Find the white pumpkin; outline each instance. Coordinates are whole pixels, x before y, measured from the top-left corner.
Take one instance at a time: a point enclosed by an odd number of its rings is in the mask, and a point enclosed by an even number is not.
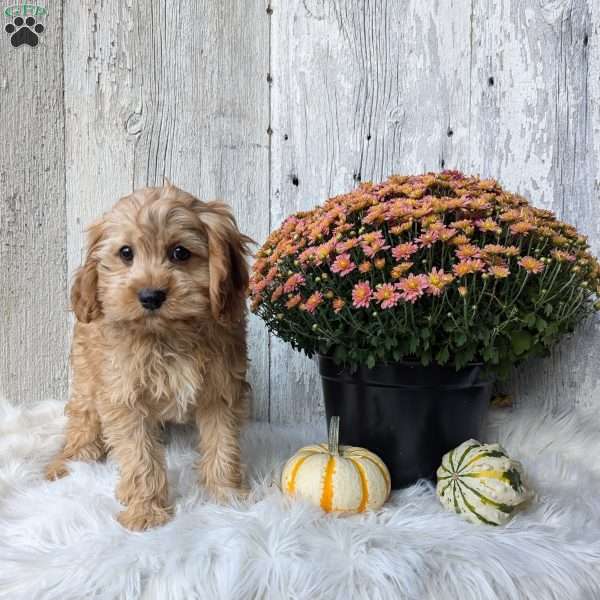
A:
[[[329,445],[325,443],[303,447],[287,461],[282,474],[282,490],[289,495],[297,494],[317,505],[327,512],[360,512],[379,509],[389,497],[391,486],[390,474],[386,466],[378,456],[364,448],[338,445],[339,435],[339,417],[332,417],[330,424]]]
[[[442,463],[437,472],[437,494],[442,504],[448,509],[456,512],[472,522],[499,526],[509,520],[516,509],[530,498],[531,494],[526,488],[521,464],[507,456],[506,452],[499,444],[487,444],[471,439],[444,455]]]

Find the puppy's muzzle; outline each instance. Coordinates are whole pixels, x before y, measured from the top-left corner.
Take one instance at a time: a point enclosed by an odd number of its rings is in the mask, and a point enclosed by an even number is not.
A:
[[[145,309],[152,310],[157,310],[163,304],[166,299],[167,295],[165,291],[160,289],[143,288],[139,291],[138,296],[139,300],[141,304]]]

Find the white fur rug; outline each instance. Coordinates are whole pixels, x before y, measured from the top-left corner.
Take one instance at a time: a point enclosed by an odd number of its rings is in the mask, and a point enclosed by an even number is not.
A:
[[[275,484],[283,463],[300,445],[324,438],[325,429],[271,427],[262,423],[249,425],[244,440],[253,492],[248,503],[226,507],[207,502],[194,482],[192,466],[195,457],[191,432],[178,430],[172,436],[168,451],[169,479],[177,510],[175,520],[161,529],[135,534],[122,529],[114,518],[120,507],[113,495],[117,474],[116,464],[72,464],[72,475],[55,483],[44,482],[41,470],[60,445],[64,420],[61,403],[48,401],[27,410],[0,405],[0,598],[14,600],[169,599],[260,599],[477,600],[497,599],[568,600],[596,600],[600,598],[600,427],[573,414],[556,418],[508,411],[495,414],[486,441],[499,440],[515,457],[521,459],[538,496],[530,508],[501,529],[472,525],[441,509],[430,485],[422,483],[398,492],[380,513],[349,517],[326,516],[318,509],[284,497]]]

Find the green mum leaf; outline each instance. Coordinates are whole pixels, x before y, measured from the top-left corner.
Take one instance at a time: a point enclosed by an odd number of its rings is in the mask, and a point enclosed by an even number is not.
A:
[[[512,333],[511,340],[512,348],[515,354],[519,356],[525,353],[531,348],[533,340],[533,336],[528,332],[524,330],[519,330]]]

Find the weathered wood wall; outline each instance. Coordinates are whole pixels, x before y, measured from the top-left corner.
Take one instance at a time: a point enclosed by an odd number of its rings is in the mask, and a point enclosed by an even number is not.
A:
[[[0,302],[2,318],[0,344],[0,394],[21,402],[65,394],[68,337],[67,282],[80,260],[83,225],[132,188],[162,182],[163,175],[203,198],[221,197],[232,203],[242,228],[259,241],[291,211],[312,207],[326,197],[349,189],[361,180],[379,180],[390,174],[454,168],[499,179],[506,187],[530,197],[535,204],[551,209],[589,235],[596,252],[600,252],[600,7],[595,0],[449,0],[443,3],[414,0],[248,0],[114,3],[70,0],[51,6],[41,47],[13,49],[4,38],[7,59],[0,66],[0,125],[5,148],[0,157]],[[254,417],[282,422],[312,421],[323,415],[315,365],[267,335],[259,321],[251,320],[251,346]],[[596,365],[600,339],[600,321],[596,319],[558,349],[552,358],[519,368],[508,388],[520,401],[550,408],[575,405],[600,407],[600,372]]]
[[[13,48],[4,30],[8,18],[2,17],[0,79],[0,399],[4,396],[18,402],[28,402],[45,397],[64,397],[67,390],[67,368],[65,360],[68,330],[66,290],[66,262],[67,236],[65,216],[64,129],[62,11],[58,2],[52,18],[47,20],[43,48]]]

